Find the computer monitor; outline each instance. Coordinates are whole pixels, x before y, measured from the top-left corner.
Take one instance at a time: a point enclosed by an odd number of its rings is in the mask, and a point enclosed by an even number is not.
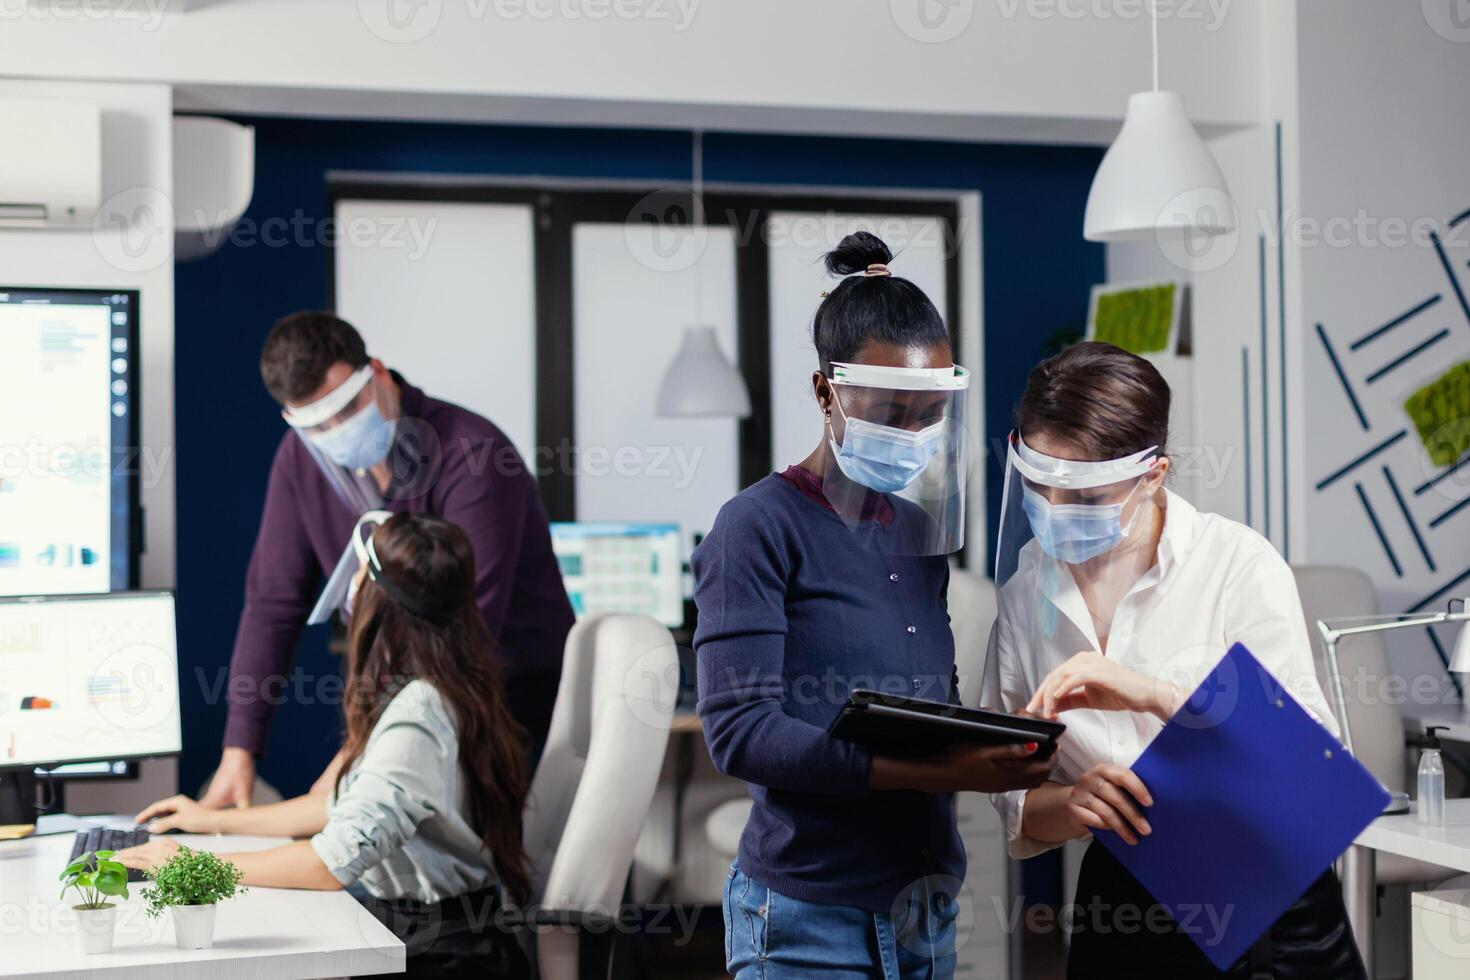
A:
[[[125,290],[51,289],[0,286],[0,362],[7,369],[0,390],[0,595],[75,594],[135,588],[141,524],[138,494],[142,464],[137,414],[138,362],[138,292]]]
[[[122,760],[176,754],[181,750],[181,733],[174,596],[167,591],[0,598],[0,768],[28,770],[64,763]]]
[[[673,629],[683,626],[683,566],[680,529],[677,524],[556,522],[551,525],[553,546],[571,603],[577,617],[600,612],[628,612],[646,614]]]
[[[137,779],[138,765],[135,761],[121,760],[104,760],[92,762],[68,763],[46,767],[36,766],[34,773],[35,778],[51,782],[87,782],[103,780]]]

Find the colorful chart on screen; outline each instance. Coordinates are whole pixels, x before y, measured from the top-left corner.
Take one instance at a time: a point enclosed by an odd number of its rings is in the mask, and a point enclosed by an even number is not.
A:
[[[0,768],[21,764],[46,764],[77,760],[116,759],[174,753],[181,749],[174,602],[169,593],[116,593],[107,595],[0,601]]]
[[[134,494],[138,473],[133,405],[136,294],[95,291],[0,290],[0,364],[6,365],[6,383],[0,386],[0,596],[99,592],[132,586]]]

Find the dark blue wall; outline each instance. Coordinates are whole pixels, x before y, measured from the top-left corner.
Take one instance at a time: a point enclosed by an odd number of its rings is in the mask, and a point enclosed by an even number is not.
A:
[[[280,235],[245,245],[228,244],[207,259],[178,265],[176,278],[177,542],[181,666],[184,676],[185,753],[181,763],[181,789],[192,793],[216,762],[224,718],[222,698],[206,704],[227,668],[269,462],[285,426],[259,380],[257,363],[261,342],[275,318],[297,309],[321,307],[327,302],[330,252],[312,238],[327,214],[325,175],[328,170],[350,170],[625,178],[672,184],[689,180],[688,133],[269,120],[249,120],[257,129],[256,190],[247,218],[261,228],[272,218]],[[710,134],[705,139],[705,179],[728,182],[910,188],[978,189],[983,196],[986,407],[991,442],[1006,435],[1010,411],[1033,363],[1058,330],[1081,328],[1091,285],[1103,279],[1103,250],[1081,240],[1085,196],[1102,153],[1092,149],[925,142]],[[295,663],[309,683],[277,711],[262,774],[287,793],[303,791],[335,750],[338,724],[336,708],[313,702],[312,678],[337,671],[322,628],[309,629]]]

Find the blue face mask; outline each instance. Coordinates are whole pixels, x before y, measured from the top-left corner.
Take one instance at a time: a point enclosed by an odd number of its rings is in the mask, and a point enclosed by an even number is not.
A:
[[[1034,535],[1045,553],[1053,558],[1068,564],[1081,564],[1112,549],[1126,536],[1127,531],[1122,525],[1122,513],[1127,500],[1114,504],[1081,504],[1055,505],[1029,486],[1023,486],[1022,506],[1028,518]]]
[[[371,401],[364,408],[334,427],[309,434],[311,444],[332,462],[351,470],[365,469],[383,461],[392,445],[396,426],[384,419],[376,401]]]
[[[945,434],[945,424],[941,421],[916,432],[847,417],[842,446],[829,439],[838,466],[848,478],[861,485],[881,493],[897,492],[912,483],[927,467],[940,450]]]

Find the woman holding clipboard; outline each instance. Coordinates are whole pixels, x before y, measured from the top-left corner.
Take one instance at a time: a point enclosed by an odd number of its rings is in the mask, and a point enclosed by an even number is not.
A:
[[[819,443],[806,459],[756,483],[726,504],[692,559],[696,583],[699,712],[713,760],[720,771],[748,781],[754,805],[724,891],[727,969],[738,978],[948,977],[954,972],[955,893],[966,865],[951,794],[959,790],[1000,791],[1037,786],[1052,764],[1027,758],[1036,746],[961,747],[927,760],[885,756],[826,733],[851,690],[863,688],[947,702],[954,692],[954,646],[946,609],[947,554],[961,546],[965,474],[963,408],[969,375],[953,362],[948,331],[934,306],[918,287],[888,271],[892,253],[875,235],[851,234],[826,259],[827,270],[842,280],[817,308],[812,333],[819,360],[811,388],[822,419]]]
[[[999,610],[985,669],[982,704],[1066,721],[1056,771],[1045,785],[991,797],[1004,821],[1012,857],[1025,858],[1094,832],[1115,833],[1130,845],[1151,831],[1144,812],[1153,799],[1129,767],[1231,645],[1242,642],[1294,698],[1335,735],[1338,729],[1316,677],[1305,622],[1291,570],[1267,541],[1245,525],[1199,511],[1163,486],[1171,464],[1167,449],[1170,390],[1151,363],[1111,345],[1085,341],[1036,366],[1016,411],[1016,429],[1010,440],[995,569]],[[1107,849],[1094,843],[1086,851],[1079,878],[1068,973],[1072,978],[1221,977],[1188,934],[1173,923]],[[1223,976],[1364,978],[1335,877],[1329,870],[1280,918],[1258,945]]]

